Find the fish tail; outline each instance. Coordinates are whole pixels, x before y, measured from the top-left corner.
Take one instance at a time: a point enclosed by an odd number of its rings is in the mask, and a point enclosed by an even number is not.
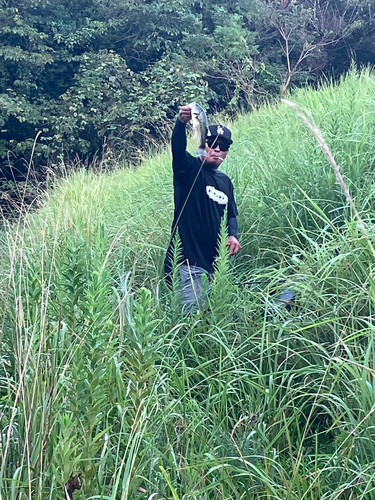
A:
[[[196,154],[199,156],[207,156],[207,152],[204,148],[200,147],[199,147]]]

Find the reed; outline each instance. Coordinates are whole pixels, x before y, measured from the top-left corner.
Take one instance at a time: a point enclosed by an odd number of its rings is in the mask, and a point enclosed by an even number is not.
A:
[[[353,70],[339,84],[298,92],[289,98],[301,108],[310,111],[340,169],[340,175],[352,198],[348,200],[317,142],[298,117],[283,105],[268,106],[231,124],[235,142],[224,168],[235,181],[243,252],[233,260],[228,257],[224,231],[208,311],[188,317],[181,315],[178,300],[162,282],[163,262],[171,228],[173,199],[169,151],[146,157],[141,168],[98,173],[76,172],[60,182],[39,201],[42,208],[10,225],[4,222],[1,239],[0,421],[0,498],[6,500],[84,499],[121,500],[145,499],[254,500],[375,499],[373,472],[375,464],[375,332],[373,322],[375,288],[373,255],[375,118],[370,105],[375,97],[375,77],[369,69],[359,73]],[[287,303],[281,298],[289,290],[294,299]]]

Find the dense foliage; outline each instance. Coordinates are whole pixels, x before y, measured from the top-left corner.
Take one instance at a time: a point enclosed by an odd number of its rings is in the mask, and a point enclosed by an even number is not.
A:
[[[375,114],[368,111],[375,98],[375,76],[367,71],[359,75],[352,72],[340,85],[298,92],[295,98],[301,107],[311,111],[335,157],[363,221],[364,230],[354,217],[328,162],[313,137],[292,110],[282,105],[265,107],[232,123],[235,143],[223,168],[233,177],[240,214],[242,252],[233,262],[222,244],[208,312],[185,319],[179,311],[177,297],[165,289],[160,277],[172,218],[173,194],[169,153],[151,157],[140,169],[123,169],[107,175],[81,171],[63,182],[44,201],[44,208],[2,232],[0,363],[0,497],[9,500],[95,500],[171,499],[176,500],[352,500],[374,500],[375,435],[374,230],[375,218],[373,160],[375,153]],[[290,289],[296,300],[286,308],[279,296]]]
[[[174,116],[179,105],[196,100],[213,108],[235,113],[239,107],[249,109],[260,101],[297,85],[314,82],[321,73],[339,74],[348,69],[351,58],[360,63],[375,62],[375,50],[370,42],[374,25],[372,2],[368,0],[305,0],[298,2],[291,0],[239,0],[235,2],[183,0],[84,0],[77,2],[70,0],[3,0],[0,9],[0,158],[3,174],[8,178],[24,178],[33,152],[33,163],[38,169],[75,155],[90,160],[98,153],[121,154],[126,161],[137,158],[137,148],[160,138],[165,126]]]

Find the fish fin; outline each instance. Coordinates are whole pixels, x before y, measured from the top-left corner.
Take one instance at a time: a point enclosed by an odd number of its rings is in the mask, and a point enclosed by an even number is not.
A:
[[[198,148],[197,153],[195,153],[199,156],[203,156],[205,157],[207,156],[207,152],[206,150],[202,148]]]

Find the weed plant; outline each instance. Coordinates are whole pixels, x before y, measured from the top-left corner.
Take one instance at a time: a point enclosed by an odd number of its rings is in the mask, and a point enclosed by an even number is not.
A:
[[[170,155],[167,151],[145,159],[143,167],[99,174],[79,172],[60,182],[40,203],[43,208],[2,231],[0,366],[0,498],[6,500],[86,499],[119,500],[147,499],[200,500],[362,500],[375,499],[375,396],[374,257],[368,242],[374,243],[373,161],[375,150],[374,113],[375,77],[371,71],[352,71],[339,84],[301,91],[289,98],[310,112],[334,154],[369,236],[365,238],[324,156],[309,131],[292,111],[283,105],[265,107],[231,124],[235,141],[224,169],[235,180],[243,252],[233,260],[228,257],[224,232],[208,309],[187,317],[180,313],[178,299],[162,282],[163,259],[169,242],[173,203]],[[282,301],[287,291],[292,300]]]

